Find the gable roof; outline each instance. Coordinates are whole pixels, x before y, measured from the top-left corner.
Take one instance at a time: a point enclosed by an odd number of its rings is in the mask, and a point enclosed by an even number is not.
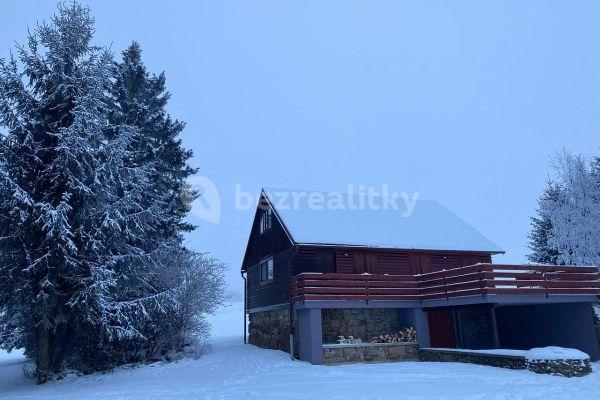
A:
[[[495,254],[504,253],[502,249],[445,207],[435,201],[417,200],[413,212],[408,216],[402,216],[406,209],[403,202],[399,201],[400,209],[387,208],[371,209],[364,207],[331,209],[310,207],[306,198],[295,202],[290,198],[289,193],[321,193],[326,200],[335,196],[347,199],[353,198],[354,204],[358,204],[359,196],[330,192],[317,192],[270,188],[264,188],[263,192],[292,240],[296,244],[368,247],[376,248],[488,252]],[[282,193],[288,193],[287,200],[283,201]]]

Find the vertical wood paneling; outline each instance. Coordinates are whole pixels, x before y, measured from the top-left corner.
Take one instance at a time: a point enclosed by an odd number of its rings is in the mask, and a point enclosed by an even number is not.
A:
[[[376,253],[372,251],[370,252],[366,252],[365,255],[366,272],[367,272],[371,274],[377,274],[379,273],[377,253]]]
[[[354,273],[354,265],[353,252],[348,250],[340,249],[336,249],[335,251],[336,273]]]
[[[467,253],[459,253],[421,252],[401,250],[378,250],[350,249],[336,248],[335,253],[335,272],[340,273],[364,273],[397,275],[418,274],[437,271],[471,265],[478,263],[491,263],[491,255],[487,254]],[[313,272],[325,272],[319,270]]]
[[[409,260],[410,272],[413,274],[421,274],[425,273],[432,272],[431,261],[431,255],[426,253],[409,253]]]
[[[367,272],[366,265],[366,261],[365,252],[360,250],[354,250],[353,252],[354,268],[354,273],[359,274],[361,274]]]

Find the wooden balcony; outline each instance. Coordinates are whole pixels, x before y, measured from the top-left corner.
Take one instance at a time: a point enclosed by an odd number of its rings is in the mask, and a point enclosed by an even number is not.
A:
[[[600,279],[597,267],[553,266],[478,264],[470,266],[418,275],[386,275],[318,273],[305,273],[295,276],[292,283],[292,302],[316,300],[322,301],[337,300],[356,300],[373,301],[377,300],[408,301],[440,300],[471,296],[502,295],[543,295],[547,297],[558,295],[585,295],[600,296]]]

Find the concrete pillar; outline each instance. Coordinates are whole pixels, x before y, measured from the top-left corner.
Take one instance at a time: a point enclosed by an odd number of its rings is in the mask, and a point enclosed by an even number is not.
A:
[[[414,324],[417,334],[417,338],[420,348],[430,347],[430,339],[428,322],[426,310],[425,312],[422,308],[414,308]]]
[[[322,324],[321,309],[319,308],[298,309],[299,346],[299,356],[300,360],[307,361],[313,364],[321,364],[323,361],[322,334]]]
[[[490,308],[490,317],[493,333],[492,331],[493,337],[493,345],[496,349],[500,348],[498,329],[496,317],[496,312],[495,307],[493,304]]]

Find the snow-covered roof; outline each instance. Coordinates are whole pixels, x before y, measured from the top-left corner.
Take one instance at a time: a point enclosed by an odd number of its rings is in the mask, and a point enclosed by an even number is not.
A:
[[[502,249],[449,210],[436,201],[416,200],[413,211],[408,215],[408,209],[401,199],[396,204],[400,205],[396,210],[388,202],[385,208],[382,196],[373,196],[372,205],[377,203],[378,207],[359,207],[360,196],[331,192],[317,192],[269,188],[264,188],[263,191],[295,243],[326,245],[371,247],[395,249],[474,251],[497,253],[503,253]],[[313,200],[325,198],[324,202],[313,202],[311,206],[308,196],[312,192]],[[364,203],[369,205],[367,197],[363,196]],[[340,207],[340,199],[344,200],[344,206]]]

